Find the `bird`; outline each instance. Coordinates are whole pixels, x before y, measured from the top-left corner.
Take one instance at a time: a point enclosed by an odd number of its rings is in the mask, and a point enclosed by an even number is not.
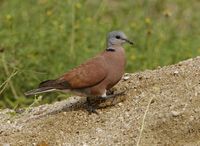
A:
[[[124,32],[120,31],[113,31],[108,33],[106,43],[106,49],[94,57],[88,60],[84,63],[70,70],[57,78],[52,80],[48,80],[44,81],[39,84],[38,88],[31,90],[25,93],[25,96],[35,95],[47,92],[60,91],[67,92],[71,92],[77,95],[83,96],[87,97],[88,104],[90,104],[90,99],[98,98],[102,99],[106,99],[118,95],[116,94],[112,95],[108,95],[108,91],[115,85],[120,81],[125,71],[126,59],[125,53],[125,49],[123,48],[123,44],[128,43],[133,45],[133,42],[128,39]],[[89,108],[93,113],[93,108]]]

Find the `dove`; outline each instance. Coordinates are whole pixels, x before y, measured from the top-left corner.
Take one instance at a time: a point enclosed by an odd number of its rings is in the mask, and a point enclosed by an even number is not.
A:
[[[122,77],[125,71],[126,60],[125,53],[125,49],[123,48],[123,44],[128,43],[133,44],[122,31],[113,31],[108,33],[107,40],[107,45],[104,51],[92,58],[78,66],[67,72],[55,79],[51,80],[47,80],[40,83],[38,88],[32,90],[25,93],[26,96],[34,95],[47,92],[60,91],[67,92],[71,92],[77,95],[84,96],[88,99],[93,98],[100,98],[105,99],[116,95],[107,95],[108,90],[118,83]]]

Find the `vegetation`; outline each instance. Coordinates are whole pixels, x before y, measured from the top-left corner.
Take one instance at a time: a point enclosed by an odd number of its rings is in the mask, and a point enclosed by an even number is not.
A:
[[[105,40],[107,32],[114,30],[123,30],[132,41],[136,42],[134,47],[127,45],[125,46],[127,54],[127,65],[126,72],[132,72],[147,69],[152,69],[161,66],[175,63],[182,60],[200,55],[200,2],[196,0],[133,0],[116,1],[112,0],[55,0],[0,0],[0,68],[1,72],[0,77],[0,107],[5,107],[16,108],[33,104],[34,97],[24,97],[23,93],[26,91],[36,87],[39,82],[50,78],[54,78],[84,61],[101,51],[105,48]],[[56,94],[45,94],[42,103],[50,102],[67,98],[67,95],[54,93]]]

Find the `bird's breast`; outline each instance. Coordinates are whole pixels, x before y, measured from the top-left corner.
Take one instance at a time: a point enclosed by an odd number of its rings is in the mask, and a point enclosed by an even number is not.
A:
[[[106,57],[106,61],[108,66],[107,67],[109,71],[108,72],[107,79],[106,77],[107,83],[107,89],[111,88],[112,87],[119,82],[119,81],[122,77],[124,73],[126,63],[125,54],[124,50],[118,50],[114,52],[110,52]]]

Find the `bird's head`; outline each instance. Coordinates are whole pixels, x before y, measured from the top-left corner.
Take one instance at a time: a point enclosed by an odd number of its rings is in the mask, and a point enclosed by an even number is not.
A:
[[[125,43],[130,43],[128,44],[134,45],[132,44],[134,43],[129,40],[128,39],[126,35],[121,31],[113,31],[109,33],[107,38],[107,42],[108,46],[117,45],[121,45]]]

